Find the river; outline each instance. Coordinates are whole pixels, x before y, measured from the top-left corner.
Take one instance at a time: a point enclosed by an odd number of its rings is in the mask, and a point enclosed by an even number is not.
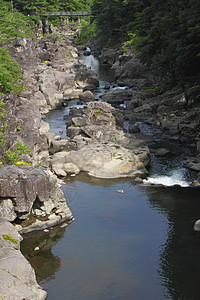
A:
[[[161,177],[164,182],[178,183],[183,186],[144,186],[136,185],[131,179],[105,180],[90,177],[86,174],[82,173],[75,177],[66,178],[66,183],[62,187],[75,220],[67,227],[56,227],[49,230],[32,233],[24,236],[24,240],[21,245],[22,252],[29,260],[36,272],[38,282],[48,293],[48,300],[130,300],[160,300],[164,299],[185,300],[198,300],[200,292],[199,284],[200,276],[200,261],[199,257],[200,241],[200,234],[193,231],[194,222],[200,218],[200,189],[190,188],[189,183],[190,178],[186,170],[180,166],[178,158],[174,158],[174,163],[170,163],[163,159],[159,161],[153,156],[152,172],[149,177],[157,178]],[[68,107],[50,113],[45,120],[50,122],[52,131],[57,135],[62,128],[65,136],[65,123],[62,116],[68,113]],[[105,84],[109,81],[108,71],[100,73],[100,87],[99,94],[103,93]],[[99,66],[98,61],[91,55],[85,64],[93,63],[95,68]],[[39,246],[40,250],[35,256],[34,249]],[[123,189],[123,193],[116,192]]]

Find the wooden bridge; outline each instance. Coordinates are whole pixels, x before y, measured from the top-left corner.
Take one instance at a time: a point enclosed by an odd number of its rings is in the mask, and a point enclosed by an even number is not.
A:
[[[77,17],[86,16],[90,16],[92,15],[91,12],[81,11],[68,11],[64,12],[47,12],[39,14],[42,16],[49,17],[54,17],[69,16],[79,16]]]

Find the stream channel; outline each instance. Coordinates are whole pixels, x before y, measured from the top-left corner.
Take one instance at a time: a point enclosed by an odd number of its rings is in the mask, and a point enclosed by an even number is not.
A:
[[[165,158],[158,159],[153,154],[151,158],[152,164],[148,181],[165,184],[165,186],[153,186],[137,185],[130,179],[114,179],[106,180],[90,177],[86,174],[82,173],[75,177],[68,177],[62,188],[75,220],[67,227],[58,226],[47,231],[40,231],[25,235],[20,248],[35,270],[38,282],[48,292],[48,300],[160,300],[164,299],[185,300],[200,300],[200,234],[193,231],[193,226],[196,220],[200,218],[200,189],[189,187],[191,178],[189,172],[180,165],[183,148],[177,148],[176,155],[169,161]],[[68,107],[53,111],[48,114],[45,121],[49,122],[51,129],[56,135],[63,129],[62,138],[65,138],[66,126],[63,116],[69,113],[70,106],[77,106],[76,102],[71,102]],[[86,65],[99,72],[100,86],[96,97],[104,93],[104,87],[111,82],[108,70],[103,70],[96,59],[91,55],[84,58]],[[140,126],[143,133],[150,134],[153,129],[141,122]],[[33,250],[37,246],[41,249],[35,256]],[[115,191],[123,189],[123,194]]]

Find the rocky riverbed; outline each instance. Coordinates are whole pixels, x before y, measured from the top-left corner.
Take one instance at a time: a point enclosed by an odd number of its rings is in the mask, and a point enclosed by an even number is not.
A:
[[[145,177],[148,172],[145,167],[149,165],[149,150],[144,141],[124,132],[120,129],[117,128],[115,116],[116,112],[114,108],[108,103],[94,101],[86,104],[81,117],[72,117],[71,124],[67,129],[67,133],[70,138],[66,143],[66,150],[55,153],[52,157],[51,165],[54,172],[58,175],[66,176],[65,172],[68,173],[68,167],[74,168],[74,173],[78,173],[81,171],[86,171],[89,175],[100,178],[141,177]],[[69,151],[67,145],[71,143],[75,145],[74,150]]]
[[[183,165],[185,167],[196,172],[197,179],[194,184],[197,185],[200,180],[200,138],[199,134],[200,126],[200,108],[199,104],[200,86],[196,85],[184,91],[179,88],[174,88],[170,90],[165,89],[158,85],[154,72],[148,70],[145,66],[140,63],[137,53],[129,51],[124,51],[120,45],[112,47],[108,45],[108,41],[103,41],[102,38],[94,37],[91,41],[90,47],[102,64],[109,66],[115,73],[115,81],[118,85],[132,88],[135,92],[134,96],[128,104],[124,116],[125,120],[129,122],[129,130],[136,133],[140,131],[138,122],[143,122],[153,127],[151,139],[158,140],[161,138],[166,142],[175,143],[191,148],[191,155],[186,156]],[[116,95],[109,89],[103,98],[111,99],[116,106],[118,103],[114,101]],[[162,149],[162,155],[169,153],[169,149]],[[143,136],[143,138],[149,140],[150,136]],[[156,151],[153,147],[152,151]]]
[[[38,299],[46,299],[46,294],[37,284],[34,276],[34,272],[20,252],[20,235],[34,230],[50,228],[65,221],[70,222],[74,219],[66,203],[64,195],[60,187],[60,179],[77,174],[82,171],[88,172],[92,176],[100,178],[109,178],[130,177],[138,180],[147,176],[150,159],[150,151],[145,142],[146,137],[140,135],[134,136],[130,133],[139,133],[140,129],[137,122],[142,120],[155,127],[154,136],[161,135],[170,140],[188,144],[196,151],[195,157],[188,157],[185,162],[185,166],[197,172],[197,179],[195,184],[199,185],[200,146],[199,127],[198,86],[191,88],[187,94],[187,98],[178,90],[158,94],[153,90],[145,87],[155,85],[152,76],[133,54],[121,52],[115,49],[103,49],[94,39],[92,46],[102,61],[115,70],[117,85],[128,86],[136,90],[135,98],[128,90],[108,91],[103,97],[104,102],[98,102],[94,92],[100,83],[96,74],[85,66],[78,56],[78,50],[72,45],[76,31],[74,27],[64,26],[57,31],[50,25],[46,23],[46,38],[41,33],[41,27],[38,27],[35,39],[27,39],[16,38],[13,43],[7,45],[13,57],[19,61],[24,73],[26,88],[20,93],[13,95],[5,95],[5,99],[7,113],[4,118],[7,128],[5,136],[5,144],[1,147],[0,190],[0,213],[1,279],[1,296],[5,299],[21,298]],[[85,104],[83,110],[74,110],[72,118],[67,127],[68,138],[64,139],[51,133],[49,126],[45,121],[45,114],[53,109],[67,105],[69,101],[74,99]],[[4,153],[15,146],[18,141],[27,144],[31,152],[18,158],[22,165],[5,165]],[[125,101],[130,101],[126,111],[120,110],[119,105]],[[124,120],[129,120],[129,133],[123,131]],[[158,155],[164,155],[168,153],[166,149],[160,149]],[[16,264],[11,263],[14,256]],[[22,266],[26,272],[19,271]]]

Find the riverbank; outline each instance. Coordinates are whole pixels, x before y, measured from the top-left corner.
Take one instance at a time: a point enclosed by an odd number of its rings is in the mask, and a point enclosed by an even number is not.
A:
[[[91,41],[90,45],[93,52],[102,64],[109,66],[115,74],[115,83],[120,86],[126,86],[131,88],[135,91],[133,99],[130,101],[124,114],[124,118],[128,121],[129,125],[128,132],[140,133],[139,123],[142,122],[153,127],[152,134],[154,140],[165,140],[165,149],[155,149],[155,144],[150,150],[155,153],[156,152],[161,156],[169,155],[170,151],[166,146],[167,142],[172,143],[174,142],[187,147],[191,148],[191,154],[184,158],[182,163],[184,167],[196,172],[196,180],[193,184],[197,185],[200,180],[200,138],[199,133],[200,125],[200,121],[199,117],[200,113],[199,101],[200,87],[196,86],[192,87],[184,92],[179,88],[175,88],[170,90],[164,89],[160,86],[153,70],[151,72],[145,66],[140,63],[136,53],[123,50],[122,45],[112,46],[108,46],[107,42],[98,37],[94,37]],[[110,98],[114,97],[113,92],[108,90],[107,94]],[[156,148],[163,147],[156,144]],[[149,135],[145,137],[149,140]],[[144,139],[145,135],[141,135]]]
[[[66,222],[65,227],[74,220],[60,186],[58,178],[50,172],[46,171],[42,159],[44,153],[48,152],[51,142],[56,140],[55,136],[50,132],[48,124],[43,121],[43,114],[50,110],[62,105],[64,93],[76,93],[75,77],[77,73],[72,68],[78,61],[76,50],[72,45],[73,38],[76,33],[70,26],[65,26],[56,31],[50,24],[46,24],[49,31],[46,30],[46,38],[42,34],[42,27],[38,27],[34,38],[27,39],[17,38],[11,43],[6,43],[11,54],[19,63],[23,71],[25,90],[16,94],[5,94],[4,99],[6,113],[1,121],[7,126],[4,136],[5,143],[1,146],[0,191],[0,239],[1,255],[0,270],[1,284],[0,292],[2,299],[14,299],[28,298],[32,300],[45,300],[48,294],[40,288],[36,281],[34,271],[20,252],[20,243],[22,239],[20,235],[31,231],[44,229],[48,231],[53,226]],[[4,164],[6,151],[11,151],[20,143],[28,146],[29,154],[20,154],[16,164],[12,164],[11,157],[8,164]]]

